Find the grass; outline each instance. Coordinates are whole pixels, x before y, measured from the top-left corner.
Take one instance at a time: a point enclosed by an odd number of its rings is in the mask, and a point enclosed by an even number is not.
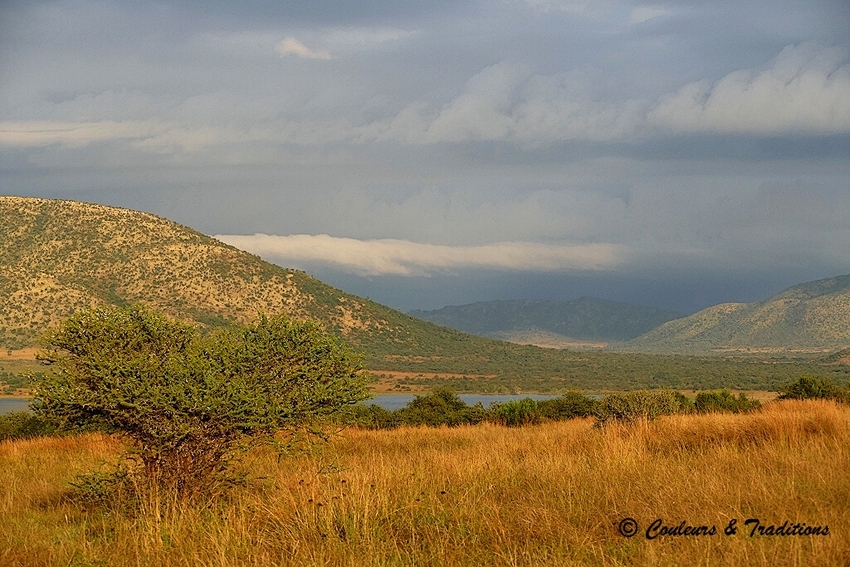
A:
[[[348,430],[312,450],[282,457],[265,450],[254,451],[242,465],[257,478],[209,506],[161,505],[134,512],[116,505],[95,506],[70,499],[67,481],[116,457],[121,448],[117,440],[99,435],[0,443],[0,565],[70,565],[255,566],[278,565],[706,565],[850,565],[850,407],[825,401],[771,402],[755,413],[669,416],[641,425],[593,428],[589,419],[510,429],[488,424],[450,429],[406,428],[378,431]],[[743,522],[750,517],[776,526],[786,521],[829,526],[830,536],[750,536]],[[644,529],[658,517],[667,525],[716,525],[718,536],[644,538]],[[641,528],[633,539],[619,536],[616,525],[625,517],[633,517]],[[732,517],[741,528],[734,536],[722,535]]]

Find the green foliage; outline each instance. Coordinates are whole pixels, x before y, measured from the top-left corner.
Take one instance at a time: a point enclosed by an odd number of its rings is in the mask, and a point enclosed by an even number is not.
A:
[[[543,418],[538,402],[530,398],[518,399],[495,405],[489,409],[493,420],[509,427],[516,427],[541,423]]]
[[[424,396],[417,396],[405,407],[398,411],[399,419],[406,425],[422,425],[437,426],[444,425],[453,426],[474,424],[479,423],[487,417],[486,411],[480,403],[470,407],[458,397],[453,390],[439,388]]]
[[[631,392],[610,394],[603,397],[596,409],[597,427],[613,421],[622,422],[634,422],[642,420],[650,420],[662,415],[667,415],[689,411],[690,409],[686,399],[681,393],[670,390],[640,390]]]
[[[832,399],[845,402],[850,403],[850,389],[836,385],[829,379],[819,379],[809,374],[803,374],[795,382],[787,384],[779,389],[779,399]]]
[[[14,394],[19,389],[29,387],[31,382],[30,378],[27,374],[21,373],[4,372],[0,371],[0,393],[9,394]]]
[[[6,440],[25,439],[38,437],[55,434],[58,429],[56,424],[42,417],[29,412],[14,412],[0,415],[0,441]]]
[[[750,399],[743,392],[737,397],[726,389],[718,392],[701,392],[697,394],[694,404],[696,411],[703,413],[714,412],[729,412],[738,413],[750,411],[754,409],[758,408],[762,405],[758,400]]]
[[[368,429],[390,429],[398,427],[401,423],[401,419],[398,413],[384,408],[376,404],[365,405],[357,404],[348,408],[340,421],[347,423],[355,423],[360,427]]]
[[[151,488],[166,488],[185,496],[206,490],[217,481],[226,480],[232,459],[248,447],[272,440],[277,432],[313,426],[346,405],[367,398],[366,383],[359,358],[336,338],[322,331],[316,324],[295,322],[282,317],[263,318],[248,327],[230,327],[202,336],[192,327],[140,307],[92,309],[76,314],[45,338],[49,349],[42,355],[43,361],[56,367],[56,374],[38,379],[35,391],[37,414],[69,428],[98,424],[114,429],[130,441],[143,478]]]
[[[340,422],[350,424],[369,429],[380,429],[393,428],[405,425],[454,426],[472,424],[488,421],[511,427],[591,416],[597,401],[574,391],[553,399],[537,401],[529,398],[501,403],[493,403],[486,409],[480,402],[470,407],[450,389],[439,388],[426,395],[418,396],[403,408],[393,411],[385,409],[375,404],[350,406],[340,417]]]
[[[72,499],[85,503],[101,503],[112,502],[125,505],[128,500],[136,496],[134,489],[134,477],[126,467],[120,465],[114,470],[101,470],[80,474],[74,480],[70,482]]]
[[[577,391],[570,391],[557,398],[539,401],[537,403],[541,414],[544,418],[555,421],[568,419],[588,417],[593,415],[597,405],[598,401]]]

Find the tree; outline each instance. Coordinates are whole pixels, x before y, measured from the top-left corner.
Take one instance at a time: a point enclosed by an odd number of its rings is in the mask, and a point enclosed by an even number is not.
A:
[[[701,392],[697,394],[694,404],[696,411],[705,413],[710,412],[732,412],[737,413],[750,411],[761,407],[761,403],[758,400],[750,399],[744,393],[740,393],[737,398],[732,393],[727,390],[723,390],[718,392]]]
[[[838,401],[850,402],[850,390],[837,385],[827,378],[820,379],[810,374],[803,374],[794,382],[782,386],[779,390],[779,399],[832,399]]]
[[[453,391],[447,388],[436,388],[428,394],[422,396],[418,395],[402,409],[397,412],[403,422],[410,425],[426,425],[437,427],[442,425],[455,426],[479,423],[485,419],[487,413],[480,404],[470,407]]]
[[[185,497],[203,491],[226,477],[231,461],[243,450],[273,439],[276,433],[312,425],[347,405],[369,397],[361,359],[337,338],[323,331],[316,323],[295,321],[282,317],[262,318],[247,327],[224,328],[203,337],[191,326],[137,306],[126,308],[99,308],[78,313],[46,336],[47,348],[40,357],[58,370],[39,379],[35,388],[36,412],[67,427],[102,425],[126,437],[132,448],[131,458],[140,464],[138,471],[148,487],[170,489]]]
[[[651,420],[663,415],[668,415],[690,411],[692,407],[686,397],[680,393],[672,390],[638,390],[628,392],[609,394],[603,397],[595,407],[596,422],[594,426],[603,426],[612,422],[624,422],[628,423]]]

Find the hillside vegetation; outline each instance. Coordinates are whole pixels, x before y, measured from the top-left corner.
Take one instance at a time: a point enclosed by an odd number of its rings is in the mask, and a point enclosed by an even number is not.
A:
[[[833,376],[838,383],[846,382],[846,366],[764,364],[759,361],[712,360],[695,358],[563,351],[518,345],[475,336],[424,321],[371,301],[335,289],[300,271],[282,268],[178,224],[147,213],[80,202],[0,196],[0,347],[4,351],[34,345],[42,332],[84,308],[107,304],[117,305],[140,304],[207,329],[235,323],[247,324],[261,312],[271,316],[283,313],[297,319],[314,319],[365,354],[367,367],[378,375],[390,376],[389,388],[414,389],[447,385],[459,391],[564,391],[568,389],[629,389],[645,387],[772,389],[804,372]],[[10,371],[5,361],[0,371]]]
[[[646,352],[685,353],[759,353],[768,354],[798,352],[823,353],[847,348],[850,344],[850,274],[794,286],[761,302],[749,303],[731,303],[714,306],[687,317],[669,322],[624,345],[625,349]]]
[[[679,312],[588,297],[568,301],[505,300],[482,302],[457,306],[449,306],[433,311],[410,311],[411,315],[438,324],[454,328],[469,333],[495,338],[521,337],[535,331],[558,335],[564,340],[598,342],[625,341],[636,337],[668,321],[685,316]]]

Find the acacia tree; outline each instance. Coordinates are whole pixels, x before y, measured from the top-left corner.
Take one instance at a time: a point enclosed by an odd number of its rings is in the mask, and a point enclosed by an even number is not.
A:
[[[346,405],[369,397],[361,359],[337,338],[311,322],[299,322],[282,317],[262,318],[247,327],[224,328],[203,337],[189,325],[137,306],[128,308],[97,308],[78,313],[46,336],[46,348],[40,358],[57,369],[37,381],[35,412],[69,427],[99,424],[123,435],[131,444],[131,457],[139,462],[141,475],[149,487],[171,489],[184,496],[199,492],[225,477],[233,458],[245,449],[273,439],[277,431],[308,427]]]

